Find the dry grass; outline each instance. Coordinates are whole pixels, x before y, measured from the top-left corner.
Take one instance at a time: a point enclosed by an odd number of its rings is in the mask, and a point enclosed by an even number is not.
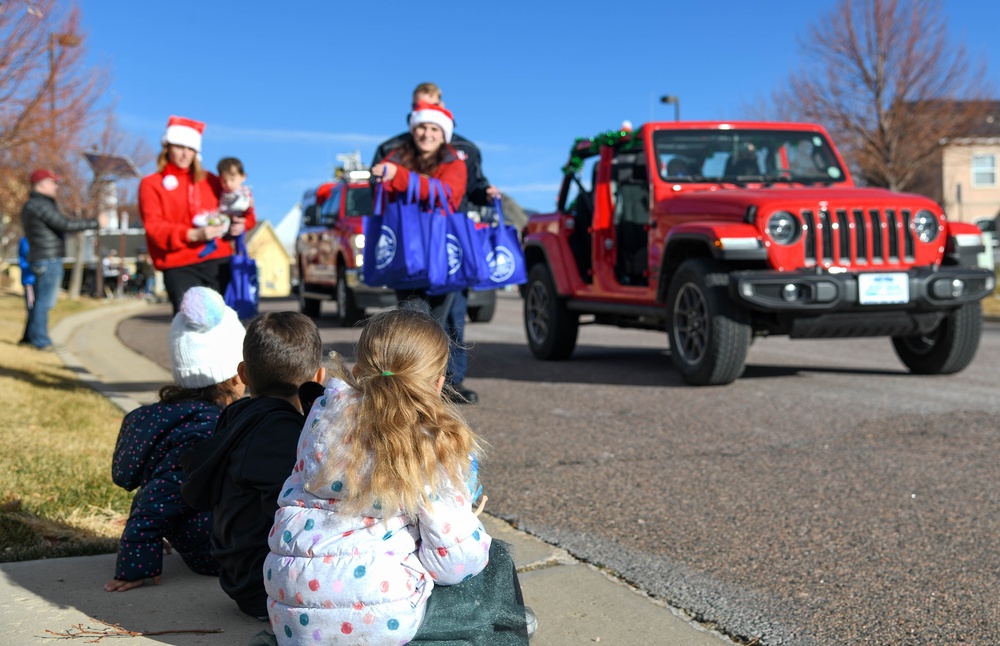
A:
[[[132,495],[112,484],[110,476],[111,457],[123,413],[97,393],[82,385],[74,374],[64,366],[56,354],[16,345],[24,327],[25,315],[20,297],[0,294],[0,389],[5,395],[0,401],[0,561],[9,561],[114,551],[123,521],[129,510]],[[102,305],[99,301],[83,300],[73,302],[61,300],[52,313],[52,325],[67,315]]]
[[[992,296],[985,298],[982,302],[983,312],[984,316],[995,317],[1000,318],[1000,292],[995,292]]]

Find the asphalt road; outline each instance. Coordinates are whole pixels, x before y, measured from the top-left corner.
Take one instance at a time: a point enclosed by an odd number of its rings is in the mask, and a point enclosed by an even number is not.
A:
[[[538,362],[527,349],[517,294],[503,294],[493,323],[467,325],[466,338],[472,346],[468,385],[479,392],[481,404],[464,409],[471,424],[492,446],[482,471],[490,512],[592,563],[603,565],[646,591],[737,638],[764,644],[1000,644],[1000,441],[996,367],[1000,358],[1000,324],[986,323],[978,357],[965,372],[949,377],[918,377],[907,374],[886,339],[822,340],[759,339],[752,346],[745,375],[731,386],[711,388],[686,387],[671,366],[665,333],[584,326],[574,358],[565,362]],[[169,308],[162,306],[119,327],[122,340],[164,364]],[[334,304],[326,304],[319,324],[325,345],[350,357],[357,330],[339,328]],[[266,309],[295,309],[293,301],[272,301]]]

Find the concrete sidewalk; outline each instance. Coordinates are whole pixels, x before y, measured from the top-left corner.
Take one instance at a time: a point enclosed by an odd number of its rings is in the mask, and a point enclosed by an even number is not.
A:
[[[115,555],[106,555],[0,564],[0,644],[43,644],[88,630],[110,630],[101,621],[132,632],[193,631],[131,637],[129,644],[159,644],[240,646],[268,625],[241,614],[219,587],[216,579],[192,574],[176,554],[165,555],[162,584],[121,593],[105,593],[101,586],[114,573]],[[489,534],[511,544],[526,601],[538,616],[538,630],[531,643],[535,646],[575,645],[580,644],[714,646],[734,643],[686,618],[682,613],[652,599],[590,565],[572,558],[567,552],[517,530],[501,520],[483,514]],[[145,303],[132,302],[89,311],[62,321],[52,333],[61,358],[84,381],[126,411],[155,400],[158,387],[171,381],[171,375],[157,364],[124,346],[115,335],[119,322],[147,310]],[[77,638],[87,643],[99,638],[100,632]]]

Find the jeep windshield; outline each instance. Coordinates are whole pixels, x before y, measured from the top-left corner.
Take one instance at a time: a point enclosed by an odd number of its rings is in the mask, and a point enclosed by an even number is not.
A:
[[[652,135],[661,179],[671,182],[705,182],[743,185],[747,183],[832,184],[846,181],[846,177],[830,144],[821,134],[810,131],[756,130],[659,130]]]
[[[348,188],[345,211],[348,217],[354,216],[371,215],[373,212],[373,207],[374,203],[372,189],[367,185],[357,187],[353,186]]]

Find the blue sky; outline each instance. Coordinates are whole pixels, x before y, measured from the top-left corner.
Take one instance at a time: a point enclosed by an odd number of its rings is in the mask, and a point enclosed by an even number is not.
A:
[[[482,148],[486,177],[526,207],[545,211],[553,208],[562,167],[574,138],[614,129],[623,121],[673,120],[673,106],[657,103],[662,94],[677,95],[683,119],[735,119],[746,105],[769,94],[796,67],[799,37],[835,3],[831,0],[755,2],[720,0],[711,3],[662,0],[617,3],[584,1],[432,2],[428,3],[315,1],[224,2],[176,0],[166,5],[128,0],[83,0],[81,6],[90,62],[109,68],[111,93],[122,127],[156,147],[170,113],[207,121],[203,150],[205,164],[212,169],[219,158],[234,155],[244,160],[259,214],[276,222],[298,201],[304,191],[331,177],[338,154],[359,149],[366,164],[380,141],[404,130],[412,88],[422,81],[438,82],[457,121],[457,130]],[[943,3],[953,38],[964,39],[969,53],[989,60],[988,82],[1000,88],[1000,2],[993,0],[948,0]]]

